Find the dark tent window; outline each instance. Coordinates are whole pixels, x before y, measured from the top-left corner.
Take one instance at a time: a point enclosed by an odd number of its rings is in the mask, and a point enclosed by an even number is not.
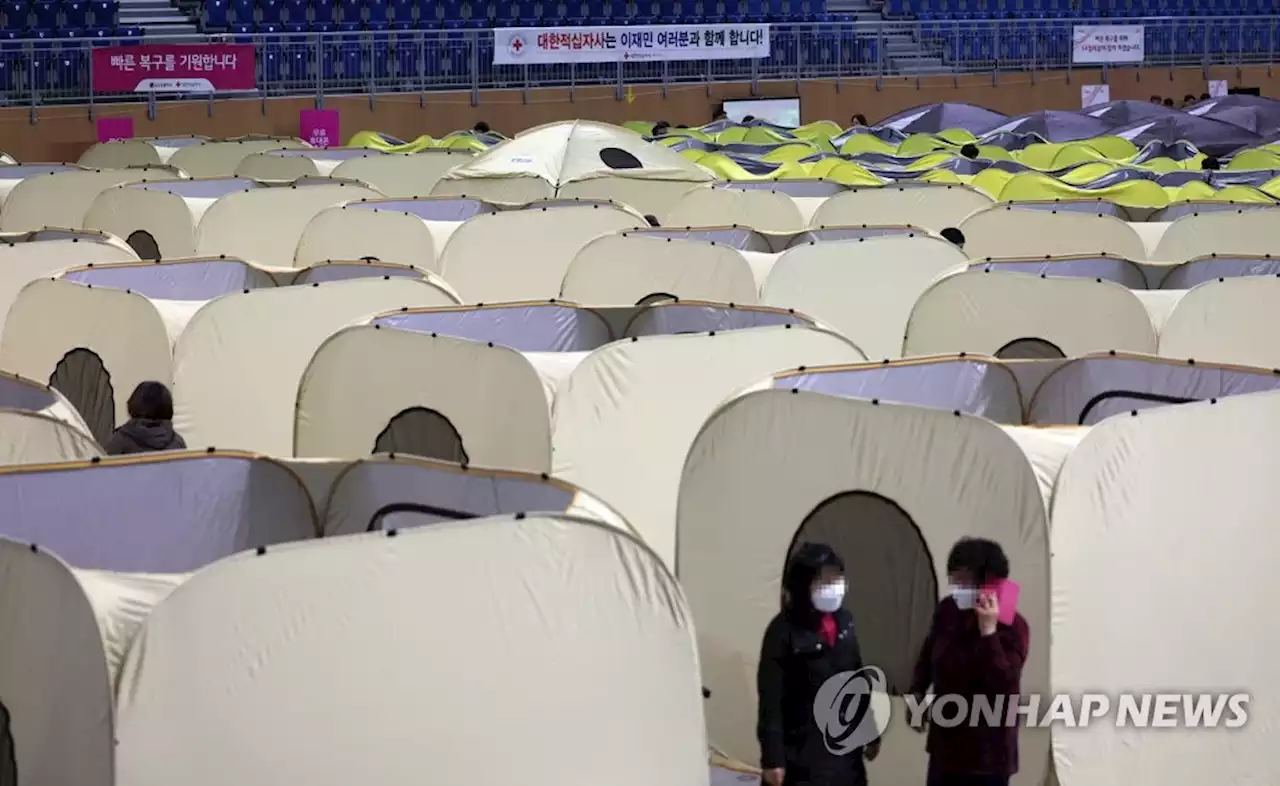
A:
[[[843,606],[853,615],[864,662],[884,670],[890,695],[902,695],[910,686],[915,663],[928,632],[938,599],[937,581],[933,561],[919,529],[906,512],[893,501],[871,492],[849,491],[832,496],[814,508],[801,525],[791,546],[792,553],[805,542],[825,543],[832,547],[846,563],[848,588]]]
[[[401,453],[465,464],[469,462],[460,434],[447,417],[434,410],[422,407],[414,407],[402,411],[392,418],[385,429],[378,435],[372,453]]]
[[[608,147],[600,150],[599,156],[601,160],[608,168],[617,170],[624,169],[639,169],[644,167],[636,156],[629,152],[618,148]]]
[[[137,230],[129,235],[126,242],[137,254],[141,260],[160,260],[161,256],[157,243],[151,234],[143,230]]]
[[[17,786],[17,777],[16,756],[11,725],[11,716],[6,706],[0,701],[0,786]]]
[[[104,444],[114,430],[115,418],[115,405],[111,378],[100,358],[94,351],[78,347],[67,354],[58,362],[48,384],[62,393],[83,417],[93,436],[100,444]]]
[[[636,306],[648,306],[663,302],[678,301],[676,296],[666,293],[652,293],[637,301]]]
[[[1019,360],[1052,359],[1065,358],[1065,354],[1054,344],[1045,340],[1037,338],[1022,338],[1008,343],[997,352],[995,356],[1000,359],[1013,360]]]

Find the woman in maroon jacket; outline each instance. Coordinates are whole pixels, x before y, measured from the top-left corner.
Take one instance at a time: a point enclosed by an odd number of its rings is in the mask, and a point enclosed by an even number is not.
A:
[[[1022,615],[1016,615],[1011,625],[1001,624],[995,596],[980,589],[1009,576],[1009,563],[1001,547],[990,540],[965,538],[957,542],[948,557],[947,568],[951,590],[938,606],[917,664],[910,693],[923,698],[931,685],[935,696],[953,695],[963,697],[969,710],[978,696],[985,696],[992,707],[1001,707],[1001,720],[992,725],[981,713],[950,725],[929,724],[927,747],[930,756],[927,786],[1006,786],[1018,767],[1018,729],[1002,720],[1009,715],[1005,710],[1019,693],[1022,669],[1029,650],[1029,629]]]

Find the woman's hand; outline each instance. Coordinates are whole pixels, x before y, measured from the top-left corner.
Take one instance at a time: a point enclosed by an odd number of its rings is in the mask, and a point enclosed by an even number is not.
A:
[[[782,786],[785,778],[785,768],[771,768],[763,771],[763,781],[766,786]]]
[[[977,616],[980,633],[984,636],[989,636],[996,632],[1000,612],[997,597],[992,593],[983,593],[977,600],[975,604],[975,611]]]

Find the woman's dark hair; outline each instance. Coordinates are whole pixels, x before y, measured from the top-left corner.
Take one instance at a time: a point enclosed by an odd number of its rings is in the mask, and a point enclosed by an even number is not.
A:
[[[844,573],[845,566],[838,554],[828,545],[820,543],[803,543],[791,556],[784,572],[783,587],[786,592],[786,610],[795,613],[804,614],[814,611],[810,594],[810,588],[814,580],[824,568],[832,567]]]
[[[484,134],[490,133],[491,130],[489,125],[483,121],[479,121],[474,125],[473,130],[474,132]]]
[[[986,539],[965,537],[956,542],[947,558],[947,572],[951,573],[958,570],[964,570],[970,573],[979,586],[994,580],[1008,579],[1010,569],[1008,560],[999,543]]]
[[[169,389],[163,384],[157,381],[144,381],[137,386],[130,396],[127,403],[127,410],[130,418],[152,420],[172,420],[174,412],[173,400]]]

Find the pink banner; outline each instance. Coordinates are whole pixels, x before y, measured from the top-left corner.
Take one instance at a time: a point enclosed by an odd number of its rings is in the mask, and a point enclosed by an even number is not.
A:
[[[328,110],[306,109],[300,111],[299,124],[299,137],[313,147],[320,148],[337,147],[341,145],[340,130],[340,116],[337,110]]]
[[[190,44],[163,44],[100,48],[92,49],[92,88],[95,93],[126,92],[174,92],[205,93],[254,90],[256,86],[255,49],[251,44],[194,43]]]
[[[96,122],[97,140],[101,143],[119,140],[125,140],[134,138],[134,123],[132,117],[99,117]]]

